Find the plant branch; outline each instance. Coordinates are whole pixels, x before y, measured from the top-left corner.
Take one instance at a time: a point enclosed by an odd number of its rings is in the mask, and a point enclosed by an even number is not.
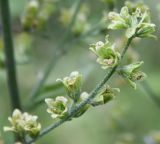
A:
[[[30,144],[34,142],[38,139],[46,134],[57,127],[64,123],[66,121],[70,119],[83,107],[88,103],[89,103],[91,99],[92,99],[96,96],[98,92],[105,84],[111,77],[115,72],[118,66],[118,65],[110,69],[104,78],[96,87],[90,94],[88,98],[84,101],[82,102],[78,105],[72,109],[67,117],[56,122],[52,125],[43,130],[37,138],[37,139],[34,139],[28,142],[27,144]],[[126,45],[123,50],[121,56],[121,58],[120,63],[123,58],[128,48],[134,37],[134,36],[130,38],[129,38]]]
[[[32,98],[30,99],[36,98],[38,95],[40,91],[43,86],[43,85],[47,79],[52,70],[53,67],[55,66],[56,62],[60,57],[63,53],[65,53],[64,45],[67,41],[69,37],[72,27],[73,27],[77,17],[79,11],[84,0],[77,0],[76,3],[75,11],[73,15],[72,19],[65,34],[64,33],[64,38],[63,36],[62,40],[57,47],[56,50],[59,50],[61,47],[61,51],[55,52],[54,50],[53,55],[48,65],[43,73],[43,75],[37,83],[36,87],[33,90],[30,97]]]
[[[140,85],[142,89],[146,94],[150,96],[150,97],[157,106],[160,107],[160,98],[158,98],[158,96],[154,93],[152,89],[146,81],[145,81],[141,84]]]
[[[0,0],[0,5],[1,15],[3,31],[4,46],[5,58],[6,61],[7,77],[9,89],[9,92],[12,105],[12,109],[19,108],[17,109],[21,109],[21,107],[19,95],[17,80],[16,75],[16,68],[15,64],[14,51],[12,35],[11,30],[10,14],[9,1],[7,0]]]

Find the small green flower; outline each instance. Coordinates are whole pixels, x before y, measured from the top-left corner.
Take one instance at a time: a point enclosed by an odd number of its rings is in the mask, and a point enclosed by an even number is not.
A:
[[[137,62],[123,67],[118,70],[118,73],[126,79],[131,85],[135,90],[136,88],[136,84],[135,82],[144,80],[146,78],[146,74],[143,72],[139,70],[141,65],[143,64],[143,61],[139,62]]]
[[[96,44],[92,44],[90,48],[91,52],[92,51],[98,56],[97,61],[100,65],[101,64],[103,69],[111,68],[117,65],[119,61],[120,57],[120,54],[119,53],[115,51],[114,45],[111,44],[108,40],[108,36],[106,36],[106,40],[104,44],[102,41],[97,42]]]
[[[138,7],[133,11],[134,10],[130,11],[129,12],[129,8],[126,6],[125,6],[121,9],[120,14],[115,12],[110,12],[108,16],[111,21],[111,25],[110,23],[108,27],[110,29],[126,29],[126,37],[129,38],[135,36],[133,37],[138,37],[142,38],[147,37],[155,37],[151,34],[155,31],[155,24],[151,23],[150,18],[150,14],[148,9],[146,7],[145,11],[140,7],[136,6]]]
[[[147,37],[151,37],[155,38],[155,36],[151,34],[154,32],[155,32],[155,24],[149,23],[143,23],[138,27],[140,27],[137,32],[137,37],[143,38]]]
[[[79,72],[75,71],[73,72],[68,76],[70,77],[66,77],[62,79],[57,79],[57,81],[61,81],[63,84],[66,90],[69,97],[75,101],[77,101],[79,98],[81,92],[82,82],[82,76],[83,75],[79,74]]]
[[[45,99],[45,101],[48,107],[47,112],[51,114],[51,116],[53,119],[58,118],[62,119],[66,116],[67,116],[68,113],[68,109],[67,105],[68,99],[62,96],[58,96],[54,99],[56,100],[49,98]]]
[[[97,95],[91,102],[91,105],[94,106],[102,105],[107,103],[114,98],[117,92],[120,92],[120,89],[118,88],[111,88],[111,87],[107,85],[108,86],[103,87],[99,93]]]
[[[111,24],[109,24],[108,28],[111,29],[115,29],[113,30],[120,29],[125,29],[129,27],[130,23],[131,16],[130,15],[127,7],[125,6],[121,9],[120,13],[121,14],[119,14],[115,12],[111,12],[108,14],[108,18],[111,20]]]
[[[12,126],[10,127],[4,127],[4,131],[12,131],[17,133],[21,136],[26,133],[33,138],[37,137],[41,129],[41,124],[37,122],[38,117],[33,115],[31,115],[25,112],[26,113],[22,113],[20,110],[16,109],[13,112],[12,117],[9,117],[8,119],[10,122]]]
[[[36,116],[29,115],[28,113],[24,113],[23,116],[23,118],[25,122],[24,129],[30,136],[30,137],[35,138],[38,136],[41,130],[41,124],[37,122],[38,117]]]

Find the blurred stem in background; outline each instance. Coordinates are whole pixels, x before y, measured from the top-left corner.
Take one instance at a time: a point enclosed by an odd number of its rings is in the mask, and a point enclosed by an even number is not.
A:
[[[75,2],[76,6],[75,9],[72,19],[65,34],[64,35],[64,36],[59,44],[56,49],[56,50],[53,51],[53,55],[48,65],[44,71],[42,76],[37,83],[36,86],[31,93],[31,99],[35,99],[38,95],[40,91],[47,79],[52,70],[55,65],[57,61],[57,59],[59,59],[62,54],[65,53],[64,45],[67,41],[71,33],[71,30],[74,25],[77,16],[79,11],[80,11],[81,6],[84,0],[78,0],[76,1]],[[60,47],[61,49],[59,52]],[[58,52],[55,52],[56,51]]]
[[[11,101],[12,105],[12,110],[16,108],[21,109],[21,105],[19,95],[17,80],[16,75],[16,69],[15,62],[14,51],[12,35],[11,29],[10,14],[9,1],[7,0],[0,0],[0,5],[1,15],[3,31],[4,46],[5,58],[6,64],[7,76],[9,91]]]
[[[144,82],[140,84],[140,87],[143,92],[150,97],[155,104],[160,108],[160,98],[158,97],[150,86],[148,82],[146,81],[144,81]]]

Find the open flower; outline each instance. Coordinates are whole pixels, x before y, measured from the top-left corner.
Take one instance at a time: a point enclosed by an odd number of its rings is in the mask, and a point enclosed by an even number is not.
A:
[[[117,65],[119,61],[120,57],[120,54],[119,53],[115,51],[114,47],[115,46],[111,44],[108,40],[108,34],[106,37],[106,40],[104,44],[102,41],[97,42],[96,44],[92,44],[90,48],[91,52],[92,51],[98,56],[97,61],[100,65],[101,64],[103,69],[105,69],[113,67]]]
[[[117,92],[120,92],[119,88],[112,88],[108,85],[104,87],[103,87],[99,93],[97,95],[90,103],[92,106],[96,106],[105,104],[114,98]]]
[[[38,117],[36,116],[29,115],[28,113],[24,113],[23,116],[24,122],[25,120],[24,130],[33,138],[37,137],[38,136],[41,129],[41,124],[37,122]]]
[[[29,134],[31,137],[35,138],[39,133],[41,129],[41,124],[38,122],[37,121],[38,117],[33,115],[31,115],[25,112],[26,113],[22,113],[20,110],[16,109],[13,112],[12,117],[9,117],[8,119],[10,122],[12,126],[10,127],[4,127],[4,131],[12,131],[18,133],[19,135],[23,135],[25,133]]]
[[[137,62],[123,67],[118,70],[119,74],[125,78],[131,85],[132,87],[136,89],[136,84],[135,82],[144,80],[146,78],[146,74],[143,72],[139,70],[141,65],[143,64],[143,61],[139,62]]]
[[[70,77],[66,77],[62,79],[57,79],[57,81],[61,81],[65,87],[66,90],[69,97],[74,100],[77,101],[80,95],[82,83],[82,75],[78,73],[80,72],[75,71],[73,72],[68,76]]]
[[[120,13],[112,12],[110,12],[108,16],[111,21],[111,22],[108,27],[110,29],[126,29],[126,37],[129,38],[135,36],[133,37],[138,37],[142,38],[147,37],[154,37],[152,33],[155,31],[155,24],[151,23],[150,18],[150,14],[148,9],[146,8],[145,10],[140,8],[143,6],[139,7],[137,5],[137,7],[133,12],[133,8],[131,12],[127,6],[125,6],[121,9]]]
[[[66,115],[67,117],[68,112],[68,108],[67,105],[68,99],[62,96],[58,96],[54,99],[56,100],[54,100],[50,98],[45,99],[45,101],[48,107],[47,112],[51,114],[51,116],[53,119],[58,118],[63,119]]]

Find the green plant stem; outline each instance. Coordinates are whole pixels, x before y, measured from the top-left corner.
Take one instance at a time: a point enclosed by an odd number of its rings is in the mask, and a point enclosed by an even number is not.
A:
[[[30,97],[32,98],[30,99],[36,98],[38,95],[40,91],[43,86],[43,85],[47,79],[52,70],[53,67],[55,66],[56,62],[60,57],[63,53],[65,53],[64,45],[67,41],[70,35],[72,27],[73,27],[77,17],[78,13],[80,10],[82,4],[84,0],[77,0],[76,3],[75,11],[73,15],[72,19],[65,34],[64,33],[64,38],[63,36],[62,40],[57,47],[56,50],[59,50],[61,47],[61,51],[55,52],[54,50],[53,55],[48,65],[43,73],[43,75],[39,80],[37,83],[36,87],[33,90]]]
[[[140,84],[140,85],[142,89],[145,93],[146,95],[150,96],[150,97],[157,106],[160,107],[160,98],[158,98],[158,97],[154,92],[150,86],[145,80],[144,82]]]
[[[6,62],[7,76],[9,91],[11,101],[12,105],[12,110],[16,108],[21,109],[21,105],[19,95],[17,80],[16,75],[16,68],[15,64],[14,51],[12,35],[11,30],[10,14],[9,1],[7,0],[0,0],[0,6],[2,22],[3,32],[4,46],[5,58]]]
[[[111,69],[108,72],[104,78],[96,87],[90,94],[88,98],[84,101],[82,102],[78,105],[72,109],[67,117],[56,122],[52,125],[43,130],[37,138],[32,140],[27,143],[28,144],[30,144],[34,142],[38,139],[43,136],[49,132],[62,124],[66,121],[70,119],[83,107],[88,103],[89,103],[91,99],[92,99],[96,96],[98,92],[105,84],[111,77],[115,72],[118,66],[119,65],[115,66]],[[133,40],[134,36],[130,38],[129,38],[126,45],[123,50],[121,54],[121,58],[120,63],[123,58],[132,40]]]

